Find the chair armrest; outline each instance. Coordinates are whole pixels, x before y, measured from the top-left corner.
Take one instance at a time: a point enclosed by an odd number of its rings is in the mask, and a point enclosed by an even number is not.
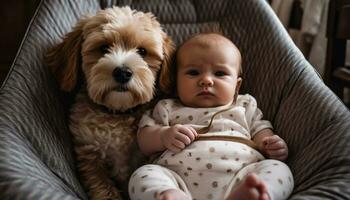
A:
[[[65,0],[42,0],[29,26],[10,71],[0,90],[0,199],[86,199],[86,195],[76,176],[71,139],[63,105],[59,98],[58,87],[44,61],[44,57],[48,48],[57,43],[65,33],[69,31],[79,17],[88,12],[93,12],[100,8],[98,1],[77,0],[73,1]]]

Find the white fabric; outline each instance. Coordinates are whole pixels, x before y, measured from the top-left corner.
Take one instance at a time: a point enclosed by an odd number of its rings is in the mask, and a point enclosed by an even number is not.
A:
[[[246,94],[247,95],[239,95],[235,106],[230,110],[217,115],[214,119],[211,127],[207,135],[229,135],[242,137],[250,140],[256,133],[263,129],[272,128],[270,121],[262,120],[263,114],[257,106],[256,100],[250,95]],[[177,99],[166,99],[158,102],[152,113],[148,112],[142,117],[139,123],[139,127],[152,126],[156,124],[163,126],[170,126],[178,124],[186,124],[191,125],[194,129],[202,128],[208,125],[212,116],[217,112],[223,110],[232,105],[228,105],[212,108],[197,108],[185,107]]]
[[[131,199],[154,199],[162,192],[168,189],[178,189],[187,194],[190,199],[216,199],[221,200],[230,194],[233,187],[249,173],[254,172],[267,184],[268,191],[271,199],[286,199],[292,191],[293,187],[293,179],[289,168],[284,164],[275,160],[266,160],[259,152],[252,148],[241,143],[215,140],[216,141],[196,141],[189,145],[179,153],[173,153],[167,149],[154,163],[158,165],[146,165],[138,169],[132,176],[129,183],[129,191]],[[233,108],[218,115],[214,120],[212,126],[207,134],[214,135],[232,135],[250,139],[261,130],[272,127],[269,121],[262,120],[263,115],[257,107],[257,103],[253,97],[249,95],[239,95],[236,104]],[[147,112],[142,118],[139,124],[139,127],[151,126],[157,124],[163,126],[169,126],[177,124],[189,124],[195,128],[200,128],[207,126],[212,116],[216,113],[229,107],[229,105],[212,108],[198,108],[184,107],[179,101],[172,99],[160,100],[152,112]]]
[[[254,173],[265,183],[271,200],[287,199],[293,190],[294,184],[291,172],[287,165],[279,161],[270,159],[257,161],[264,158],[259,153],[240,143],[228,142],[220,141],[228,145],[220,145],[222,148],[214,152],[210,150],[215,144],[211,142],[197,141],[197,148],[192,148],[193,152],[182,152],[182,154],[176,154],[172,155],[166,154],[158,161],[158,165],[144,165],[134,172],[129,183],[129,195],[132,200],[143,199],[148,200],[153,199],[157,199],[162,192],[171,189],[175,189],[183,191],[187,195],[189,199],[208,199],[221,200],[225,199],[246,176],[247,174]],[[211,147],[205,148],[211,143]],[[202,144],[207,142],[207,145]]]

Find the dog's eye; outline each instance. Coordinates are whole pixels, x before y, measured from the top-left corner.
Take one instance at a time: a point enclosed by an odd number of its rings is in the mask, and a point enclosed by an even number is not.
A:
[[[147,50],[144,48],[141,47],[137,49],[137,53],[142,57],[145,57],[147,54]]]
[[[100,52],[103,54],[109,53],[109,46],[107,45],[102,45],[100,48]]]

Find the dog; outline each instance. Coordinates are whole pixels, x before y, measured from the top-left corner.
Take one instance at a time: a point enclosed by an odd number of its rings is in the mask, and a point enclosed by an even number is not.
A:
[[[79,87],[75,102],[70,111],[70,118],[69,127],[73,136],[77,165],[81,180],[86,189],[90,199],[122,199],[121,185],[126,184],[132,171],[141,161],[136,142],[137,123],[145,107],[154,98],[158,87],[162,91],[167,91],[169,87],[169,67],[174,50],[174,45],[170,37],[165,33],[153,14],[134,10],[129,7],[114,7],[98,11],[95,15],[83,17],[65,37],[61,43],[49,50],[46,59],[62,91],[71,93]]]

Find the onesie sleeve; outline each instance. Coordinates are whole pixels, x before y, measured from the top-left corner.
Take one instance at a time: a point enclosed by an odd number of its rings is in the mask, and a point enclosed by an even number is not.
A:
[[[244,95],[246,96],[246,100],[243,104],[243,108],[244,106],[246,110],[246,117],[249,129],[251,136],[252,137],[261,130],[269,128],[272,129],[272,125],[269,121],[265,120],[263,120],[263,115],[261,110],[257,107],[257,103],[255,99],[255,98],[250,95]]]
[[[140,121],[138,125],[139,128],[142,128],[148,126],[160,125],[161,126],[169,126],[169,119],[170,107],[167,105],[169,105],[168,100],[160,100],[156,105],[153,110],[149,110],[145,112]]]

